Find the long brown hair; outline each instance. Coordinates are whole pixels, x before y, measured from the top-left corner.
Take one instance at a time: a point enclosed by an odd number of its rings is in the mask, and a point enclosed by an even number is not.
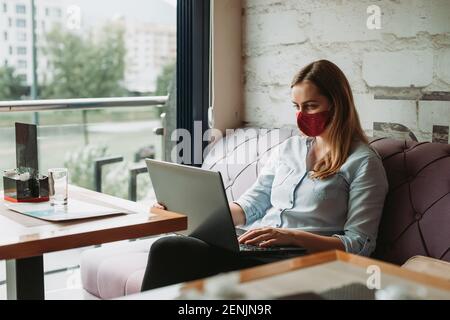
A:
[[[296,74],[291,84],[291,88],[305,80],[311,81],[317,86],[321,94],[327,98],[331,106],[331,119],[328,127],[331,146],[330,151],[314,165],[313,172],[310,177],[314,178],[323,179],[337,172],[347,159],[353,140],[360,140],[368,145],[368,140],[361,126],[360,121],[355,106],[353,96],[349,82],[343,72],[333,63],[327,60],[318,60],[307,65]]]

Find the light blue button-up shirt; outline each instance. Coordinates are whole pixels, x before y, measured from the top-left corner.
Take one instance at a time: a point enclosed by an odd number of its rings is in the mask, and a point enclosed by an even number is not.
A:
[[[283,142],[272,154],[253,185],[235,202],[242,207],[246,217],[246,229],[266,226],[298,229],[323,235],[338,237],[343,243],[347,252],[368,256],[372,253],[375,248],[378,228],[388,187],[387,177],[380,156],[371,146],[359,141],[354,141],[348,157],[337,173],[323,180],[311,179],[307,173],[306,157],[314,138],[301,136],[294,136]]]

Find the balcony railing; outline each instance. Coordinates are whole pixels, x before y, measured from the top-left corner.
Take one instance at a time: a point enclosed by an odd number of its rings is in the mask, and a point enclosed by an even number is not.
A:
[[[37,111],[62,110],[73,110],[100,109],[118,107],[146,107],[150,106],[161,107],[167,102],[168,98],[167,96],[147,96],[143,97],[125,97],[103,98],[62,99],[34,100],[6,101],[0,101],[0,112],[13,112],[24,111],[28,112]]]

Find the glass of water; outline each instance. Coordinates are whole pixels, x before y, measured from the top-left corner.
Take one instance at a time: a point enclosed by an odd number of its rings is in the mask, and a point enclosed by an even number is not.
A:
[[[52,168],[48,170],[49,186],[49,190],[50,204],[54,206],[67,205],[68,199],[68,168]]]

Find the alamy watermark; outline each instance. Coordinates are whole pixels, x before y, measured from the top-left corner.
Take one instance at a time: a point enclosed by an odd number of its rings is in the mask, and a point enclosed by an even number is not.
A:
[[[366,281],[366,285],[368,289],[375,289],[379,290],[381,287],[381,270],[379,266],[375,265],[369,265],[366,270],[366,273],[369,275]]]
[[[268,150],[275,152],[279,151],[276,147],[281,142],[280,137],[279,130],[261,129],[251,128],[227,129],[223,132],[217,129],[212,128],[202,132],[202,121],[195,121],[192,135],[190,131],[183,129],[175,129],[170,135],[170,140],[176,143],[170,153],[170,162],[201,165],[206,157],[217,160],[217,164],[224,160],[226,155],[226,163],[229,165],[244,165],[248,164],[259,156],[264,155],[259,152],[265,152]],[[220,149],[216,146],[220,143]],[[208,145],[203,149],[205,143]]]
[[[366,11],[369,15],[366,21],[366,25],[369,30],[378,30],[382,28],[381,15],[382,15],[381,10],[381,8],[377,5],[372,5],[368,6]]]

